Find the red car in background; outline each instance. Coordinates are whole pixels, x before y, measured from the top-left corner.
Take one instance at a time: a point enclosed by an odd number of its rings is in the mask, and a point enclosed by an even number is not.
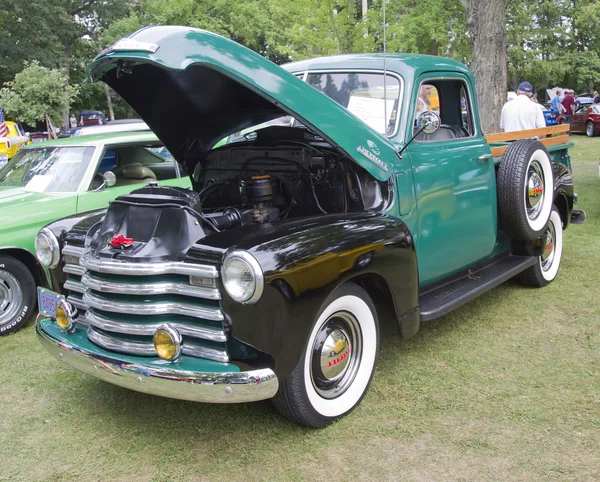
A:
[[[571,128],[571,132],[578,132],[585,133],[590,137],[594,137],[600,130],[600,104],[594,104],[591,106],[581,106],[573,115]]]
[[[103,125],[107,123],[107,120],[103,112],[99,111],[84,111],[80,113],[78,122],[79,126],[98,125]]]

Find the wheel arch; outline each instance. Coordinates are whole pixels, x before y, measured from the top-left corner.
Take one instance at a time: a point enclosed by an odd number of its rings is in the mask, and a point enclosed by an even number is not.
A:
[[[345,214],[341,213],[321,217],[314,220],[290,221],[279,225],[277,230],[257,230],[240,239],[236,247],[227,249],[243,249],[255,257],[262,269],[265,281],[263,294],[256,304],[242,304],[234,302],[225,292],[222,299],[223,311],[230,317],[232,334],[240,341],[273,358],[275,372],[279,378],[286,378],[298,363],[319,310],[334,291],[347,282],[357,283],[371,295],[384,300],[400,320],[401,335],[408,337],[416,332],[418,316],[418,274],[415,248],[411,233],[401,219],[381,213],[365,213]]]
[[[398,307],[390,283],[382,274],[373,272],[360,274],[352,278],[347,279],[344,283],[352,282],[362,287],[369,295],[374,302],[376,307],[380,322],[386,318],[386,313],[391,313],[395,318],[399,336],[404,339],[410,338],[418,331],[420,324],[420,317],[417,309],[406,313]]]
[[[16,247],[8,247],[0,249],[0,255],[5,255],[10,256],[18,260],[24,264],[33,276],[37,286],[50,287],[47,274],[45,270],[35,256],[29,251],[25,249]]]

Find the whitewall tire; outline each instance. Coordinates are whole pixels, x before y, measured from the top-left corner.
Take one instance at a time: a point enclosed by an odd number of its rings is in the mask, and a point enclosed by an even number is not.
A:
[[[287,417],[301,424],[316,428],[325,426],[350,412],[359,404],[366,392],[371,381],[376,365],[379,341],[379,326],[375,306],[366,291],[356,284],[346,283],[334,291],[323,305],[311,330],[305,349],[304,355],[290,376],[280,384],[279,392],[274,399],[275,406]]]

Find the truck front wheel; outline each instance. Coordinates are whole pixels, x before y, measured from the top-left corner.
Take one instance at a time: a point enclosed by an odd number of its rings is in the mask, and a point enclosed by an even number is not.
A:
[[[354,283],[346,283],[333,292],[324,303],[313,326],[302,358],[290,376],[281,383],[277,394],[273,400],[275,406],[286,417],[298,423],[315,428],[323,427],[352,411],[361,401],[371,381],[375,368],[379,342],[379,325],[376,309],[370,297],[364,289]]]
[[[520,273],[519,279],[525,286],[542,287],[547,285],[556,278],[559,269],[562,256],[563,238],[562,220],[556,207],[553,207],[546,235],[546,249],[535,265]]]

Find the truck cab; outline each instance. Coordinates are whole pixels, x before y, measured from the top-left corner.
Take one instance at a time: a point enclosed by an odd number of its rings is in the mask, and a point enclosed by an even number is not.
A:
[[[400,337],[411,338],[424,321],[440,317],[515,275],[527,285],[543,287],[556,277],[562,252],[562,230],[572,222],[584,222],[585,213],[573,209],[574,195],[568,152],[569,142],[563,128],[521,135],[523,139],[492,138],[491,144],[481,130],[472,73],[459,62],[432,56],[362,54],[315,59],[278,66],[234,42],[212,33],[186,27],[150,27],[139,31],[102,52],[89,67],[90,78],[106,82],[128,102],[190,174],[193,190],[148,186],[113,200],[106,212],[74,217],[46,227],[57,239],[38,243],[46,258],[62,260],[52,272],[54,288],[39,290],[40,315],[35,326],[42,344],[61,361],[101,379],[142,392],[195,401],[227,403],[271,399],[286,417],[310,427],[322,427],[349,413],[363,398],[374,372],[380,338],[378,306],[387,304],[395,316]],[[425,85],[438,102],[418,102]],[[82,297],[77,310],[68,300]]]

